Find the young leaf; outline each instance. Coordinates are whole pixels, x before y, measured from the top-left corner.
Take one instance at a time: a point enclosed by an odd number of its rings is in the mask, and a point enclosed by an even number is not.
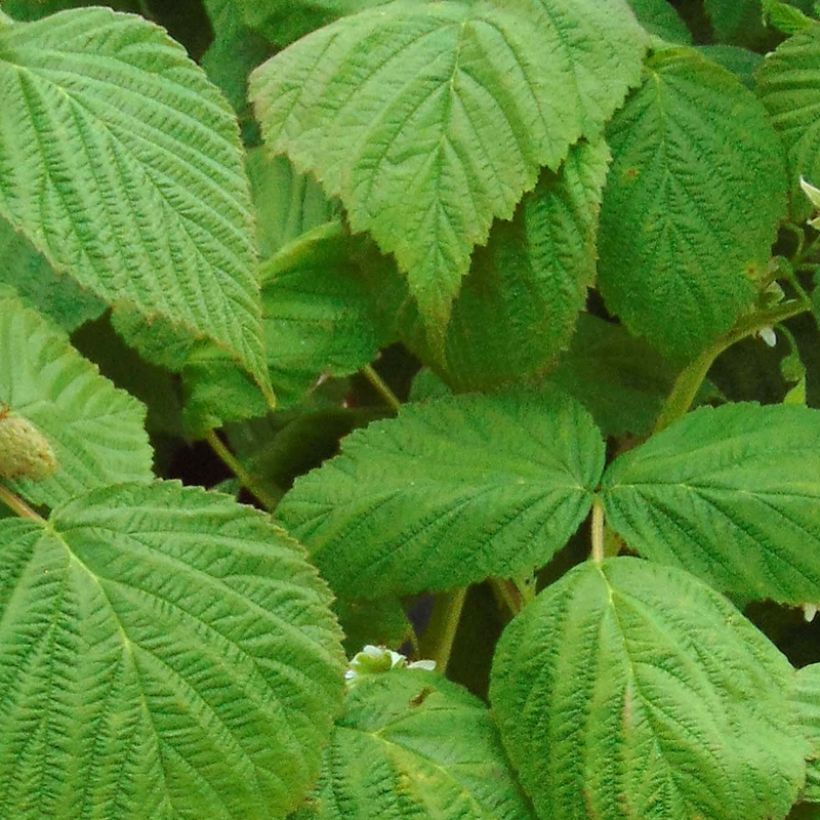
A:
[[[632,548],[651,560],[684,568],[721,590],[752,598],[791,603],[820,600],[820,528],[816,514],[820,500],[820,411],[798,406],[735,404],[714,409],[705,407],[687,415],[634,450],[619,457],[608,469],[603,482],[603,500],[609,523]]]
[[[468,269],[473,246],[486,240],[493,217],[510,218],[522,194],[535,185],[542,164],[556,171],[570,147],[581,136],[596,136],[638,76],[645,37],[622,0],[511,0],[502,6],[488,2],[415,2],[402,0],[337,21],[281,52],[252,75],[251,93],[267,141],[276,153],[287,153],[301,171],[314,171],[328,194],[341,197],[355,232],[369,231],[383,250],[395,254],[428,329],[440,344],[453,300]]]
[[[264,516],[225,497],[170,482],[102,488],[56,509],[47,524],[19,519],[0,519],[0,545],[6,570],[0,577],[0,689],[5,697],[0,719],[0,815],[7,817],[176,817],[265,819],[293,810],[318,773],[321,745],[326,738],[342,692],[342,660],[338,628],[328,609],[330,595],[295,543],[283,536]]]
[[[116,388],[70,345],[65,335],[35,312],[26,308],[8,290],[0,291],[0,401],[36,425],[53,448],[58,467],[55,474],[40,481],[21,479],[10,482],[12,488],[33,503],[53,506],[86,490],[112,483],[151,480],[152,453],[144,428],[145,408],[125,392]]]
[[[419,670],[399,669],[372,676],[352,689],[348,695],[345,713],[336,723],[329,748],[325,752],[319,785],[294,820],[334,820],[338,818],[458,818],[462,820],[525,820],[533,815],[511,774],[496,729],[484,704],[459,686],[434,673]]]
[[[601,473],[604,456],[603,442],[589,415],[575,401],[556,393],[515,393],[492,396],[458,396],[404,407],[397,419],[374,423],[344,440],[343,454],[298,481],[276,511],[284,523],[309,547],[315,562],[338,594],[355,598],[446,589],[475,582],[490,576],[512,577],[547,563],[586,517]]]
[[[0,214],[21,230],[58,270],[66,272],[106,301],[128,301],[146,316],[159,315],[229,350],[269,390],[262,343],[259,291],[255,278],[250,201],[235,120],[227,104],[201,71],[161,29],[139,17],[93,8],[67,11],[34,23],[18,23],[0,28],[0,92],[5,110],[0,124]]]
[[[0,216],[0,284],[10,285],[16,290],[21,300],[28,306],[38,310],[65,330],[71,332],[88,320],[100,317],[106,305],[67,276],[56,273],[46,259],[20,234],[16,233],[9,223]]]
[[[799,188],[800,175],[811,181],[820,181],[820,119],[816,116],[820,101],[820,25],[815,24],[810,29],[787,40],[772,54],[767,57],[758,75],[758,93],[786,147],[791,185],[791,205],[793,217],[800,222],[810,214],[811,208]]]
[[[497,221],[492,227],[486,248],[475,248],[469,273],[453,306],[444,342],[444,363],[428,343],[415,306],[402,287],[401,305],[396,308],[401,339],[424,361],[437,364],[439,370],[453,388],[462,391],[484,389],[541,375],[567,344],[596,273],[598,214],[610,156],[606,143],[601,138],[591,143],[583,141],[572,147],[559,173],[544,171],[533,191],[525,195],[511,222]]]
[[[506,749],[541,818],[571,818],[687,820],[694,817],[733,817],[755,820],[784,817],[794,801],[803,778],[806,747],[785,704],[793,673],[785,658],[727,600],[687,573],[629,558],[616,558],[599,565],[581,564],[543,592],[504,631],[494,659],[490,695]]]
[[[810,748],[807,763],[807,780],[801,795],[802,799],[809,801],[820,802],[820,664],[815,663],[798,670],[793,701],[797,714],[798,724],[809,740]]]
[[[754,278],[765,270],[778,223],[785,211],[785,182],[781,147],[757,99],[731,75],[688,48],[659,51],[648,61],[645,82],[613,120],[606,134],[614,154],[601,212],[599,286],[608,305],[634,333],[644,335],[665,354],[680,358],[693,357],[712,339],[729,328],[755,294]]]

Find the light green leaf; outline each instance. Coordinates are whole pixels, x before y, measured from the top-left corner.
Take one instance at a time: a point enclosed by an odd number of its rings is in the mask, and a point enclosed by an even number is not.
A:
[[[342,690],[342,657],[337,626],[329,611],[330,595],[299,547],[270,524],[266,516],[223,496],[169,482],[146,486],[128,485],[94,491],[55,510],[48,522],[0,520],[0,544],[6,570],[0,578],[0,689],[5,695],[0,720],[0,816],[31,820],[42,818],[193,818],[259,820],[283,816],[296,806],[318,773],[321,747],[330,730]]]
[[[794,673],[786,660],[727,600],[687,573],[629,558],[616,558],[599,565],[588,563],[574,569],[546,590],[507,627],[497,648],[493,666],[490,697],[506,748],[541,817],[568,820],[579,818],[661,820],[734,817],[755,820],[785,817],[803,780],[806,746],[784,706]]]
[[[114,329],[126,344],[136,350],[148,362],[174,372],[180,372],[191,354],[197,346],[197,341],[162,316],[145,317],[137,310],[127,305],[119,305],[111,312],[111,322]]]
[[[56,273],[46,259],[21,235],[15,232],[9,223],[0,217],[0,284],[10,285],[16,290],[21,300],[28,306],[38,310],[65,330],[71,332],[84,323],[101,315],[105,308],[104,303],[67,276]]]
[[[817,114],[820,103],[820,25],[816,24],[810,29],[785,41],[774,53],[768,56],[758,74],[758,93],[786,147],[791,187],[791,204],[793,217],[799,221],[807,218],[811,210],[799,187],[800,175],[817,184],[820,179],[820,118]]]
[[[276,153],[287,153],[301,171],[314,171],[328,194],[341,197],[355,232],[369,231],[384,252],[394,252],[433,339],[441,343],[452,303],[467,272],[473,247],[486,241],[493,217],[510,218],[523,193],[535,185],[541,165],[556,170],[579,136],[596,136],[637,78],[646,38],[623,0],[510,0],[502,7],[484,0],[473,3],[400,1],[335,22],[281,52],[252,75],[251,92],[266,140]]]
[[[707,580],[718,589],[748,597],[796,604],[806,601],[820,601],[820,524],[817,513],[820,496],[820,411],[799,406],[731,404],[716,409],[702,408],[680,419],[636,449],[619,457],[608,469],[603,482],[604,503],[609,522],[630,547],[651,560],[680,567]]]
[[[762,6],[766,23],[787,35],[793,35],[812,27],[813,21],[799,9],[788,3],[777,0],[763,0]]]
[[[708,342],[730,328],[741,311],[749,305],[755,293],[754,279],[764,273],[778,224],[785,211],[785,179],[780,145],[758,101],[734,76],[687,48],[658,51],[647,63],[645,83],[627,102],[606,131],[614,157],[601,211],[599,285],[607,304],[635,334],[644,335],[666,355],[684,358],[695,356]]]
[[[89,5],[85,0],[3,0],[3,10],[15,20],[28,21],[37,20],[64,10]],[[140,3],[136,0],[109,0],[104,4],[120,11],[136,13],[140,11]]]
[[[337,722],[323,760],[323,767],[318,786],[296,818],[300,820],[335,820],[339,818],[438,818],[442,820],[525,820],[533,815],[511,774],[496,729],[484,704],[459,686],[432,672],[400,669],[373,676],[354,687],[348,695],[345,713]]]
[[[695,47],[699,53],[731,72],[749,89],[754,90],[756,86],[755,73],[765,58],[760,54],[744,48],[730,45],[704,45]]]
[[[252,195],[257,217],[257,238],[260,254],[266,260],[284,246],[310,230],[326,223],[334,217],[339,209],[325,197],[320,186],[312,176],[300,174],[285,156],[271,156],[266,148],[258,147],[248,152],[246,165],[251,183]]]
[[[650,33],[670,42],[688,44],[692,41],[691,33],[672,5],[666,0],[629,0],[629,3],[642,26]]]
[[[344,439],[342,454],[296,482],[276,511],[286,526],[311,549],[312,558],[338,594],[351,597],[369,597],[444,589],[476,582],[490,576],[513,577],[543,565],[563,546],[587,514],[602,470],[605,449],[599,433],[583,407],[556,392],[540,394],[516,393],[491,396],[459,396],[404,406],[397,419],[374,423]]]
[[[805,786],[801,794],[802,799],[809,801],[820,802],[820,663],[814,663],[797,671],[795,691],[792,701],[796,709],[798,724],[805,734],[811,745],[807,760],[807,777]]]
[[[598,213],[609,161],[609,151],[603,139],[591,144],[584,141],[573,147],[559,173],[544,171],[534,191],[526,194],[511,222],[497,221],[492,227],[487,246],[475,249],[469,273],[454,303],[444,342],[444,363],[428,343],[414,303],[405,297],[395,311],[403,340],[423,361],[436,364],[439,372],[454,389],[462,391],[489,388],[542,375],[567,345],[596,273]]]
[[[577,330],[569,349],[559,362],[558,366],[550,375],[548,380],[572,395],[588,408],[597,424],[606,435],[621,436],[626,434],[641,435],[649,433],[674,382],[677,370],[644,342],[631,336],[622,326],[610,323],[587,313],[579,315]]]
[[[65,334],[35,312],[28,309],[10,292],[0,290],[0,401],[34,423],[46,437],[57,455],[58,471],[43,481],[16,480],[9,485],[32,503],[53,506],[89,489],[119,482],[152,480],[152,452],[144,429],[145,407],[124,391],[117,389],[71,346]]]
[[[319,28],[327,25],[340,17],[353,14],[366,9],[387,4],[391,0],[235,0],[241,8],[246,24],[262,34],[275,44],[284,46]]]
[[[350,241],[340,222],[330,222],[311,231],[283,247],[261,270],[264,327],[271,379],[285,406],[297,403],[322,375],[341,376],[353,374],[374,359],[383,340],[373,314],[372,302],[354,256],[356,241]]]
[[[235,119],[223,98],[202,72],[160,28],[136,16],[116,14],[100,7],[63,12],[38,22],[13,24],[0,29],[0,91],[4,105],[0,131],[0,213],[31,240],[53,265],[108,302],[128,302],[148,317],[159,315],[186,329],[189,334],[208,337],[233,354],[269,391],[262,344],[259,292],[254,273],[253,233],[249,194]]]

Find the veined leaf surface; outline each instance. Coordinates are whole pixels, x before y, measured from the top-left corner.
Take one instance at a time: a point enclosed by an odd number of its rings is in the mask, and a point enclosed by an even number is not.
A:
[[[793,698],[798,724],[809,741],[810,747],[807,762],[807,778],[801,797],[806,801],[820,802],[820,662],[799,669],[796,676],[795,694]]]
[[[223,98],[202,72],[160,28],[138,17],[94,8],[66,11],[40,21],[0,26],[0,93],[4,102],[0,125],[0,214],[26,235],[59,271],[66,272],[109,303],[128,301],[147,317],[160,315],[227,348],[269,391],[262,341],[259,292],[254,273],[253,228],[249,193],[235,119]]]
[[[461,687],[432,672],[399,668],[358,683],[347,696],[345,713],[337,722],[323,758],[323,767],[318,786],[294,820],[335,820],[339,818],[436,818],[457,820],[526,820],[533,816],[510,770],[495,727],[485,705]]]
[[[145,408],[141,403],[100,375],[96,367],[73,348],[65,335],[36,312],[27,308],[7,289],[0,289],[0,403],[8,404],[11,410],[33,422],[47,438],[56,455],[58,468],[54,475],[38,482],[20,478],[9,485],[32,503],[53,506],[89,489],[119,482],[152,480],[152,451],[144,428]]]
[[[366,597],[450,588],[494,576],[511,577],[547,563],[587,515],[603,466],[604,444],[588,413],[577,402],[556,392],[451,397],[404,407],[396,419],[377,422],[345,439],[342,454],[298,481],[276,510],[284,523],[309,548],[324,577],[341,596]]]
[[[796,219],[804,219],[811,213],[811,206],[799,187],[800,175],[820,188],[820,118],[817,113],[820,108],[820,23],[810,29],[786,40],[775,52],[767,57],[758,74],[758,93],[786,147],[789,167],[793,213]]]
[[[606,135],[614,154],[601,209],[599,287],[609,307],[636,334],[644,335],[665,354],[683,359],[695,356],[709,341],[730,328],[741,311],[749,306],[755,293],[755,279],[765,271],[778,223],[785,211],[785,178],[782,148],[758,100],[732,74],[687,48],[674,48],[658,52],[648,61],[644,83],[613,118]]]
[[[475,244],[485,242],[493,217],[510,218],[523,193],[535,185],[541,165],[556,170],[574,142],[582,136],[595,137],[638,77],[646,37],[623,0],[511,0],[502,5],[488,2],[397,2],[342,19],[290,46],[254,73],[250,91],[267,141],[275,152],[288,154],[300,170],[314,171],[328,194],[341,197],[355,231],[369,231],[384,251],[395,253],[428,329],[439,342]]]
[[[803,778],[807,743],[799,734],[786,703],[794,672],[780,652],[722,596],[688,573],[630,558],[615,558],[598,565],[588,563],[574,569],[544,591],[505,630],[494,657],[490,697],[508,753],[541,818],[567,820],[595,817],[601,820],[685,820],[731,816],[751,820],[783,819],[794,801]]]
[[[287,538],[263,515],[222,496],[170,482],[99,489],[54,510],[48,522],[0,519],[0,542],[5,568],[0,585],[0,816],[25,820],[48,818],[190,818],[268,820],[293,810],[318,774],[322,744],[327,738],[343,689],[340,632],[329,611],[330,595],[296,543]]]
[[[603,499],[608,521],[632,548],[651,560],[684,568],[721,590],[749,597],[795,604],[820,600],[820,411],[793,405],[760,406],[742,403],[695,410],[611,464],[603,480]]]

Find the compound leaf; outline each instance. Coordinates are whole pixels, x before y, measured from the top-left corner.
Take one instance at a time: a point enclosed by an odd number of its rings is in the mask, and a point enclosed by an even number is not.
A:
[[[348,695],[345,713],[336,723],[329,748],[325,751],[319,784],[295,820],[378,817],[458,818],[462,820],[524,820],[533,816],[511,773],[496,729],[485,705],[463,688],[432,672],[402,669],[372,676],[356,685]]]
[[[541,818],[688,820],[694,817],[724,817],[729,805],[733,816],[759,820],[785,817],[802,783],[807,746],[785,706],[794,672],[779,651],[723,597],[686,572],[629,557],[576,567],[546,590],[507,627],[498,645],[493,665],[490,697],[506,749]]]
[[[758,74],[758,93],[786,147],[790,178],[793,216],[802,221],[811,213],[811,207],[799,186],[800,175],[816,186],[820,186],[820,118],[817,114],[820,103],[820,25],[815,25],[806,31],[786,40],[773,54],[768,55]]]
[[[152,451],[144,428],[145,408],[141,403],[100,375],[96,367],[73,348],[65,335],[36,312],[27,308],[9,291],[0,290],[0,401],[35,424],[48,440],[56,455],[58,470],[53,476],[39,481],[20,479],[10,482],[13,489],[33,503],[53,506],[89,489],[119,482],[152,480]]]
[[[158,27],[138,17],[94,8],[65,11],[40,21],[0,26],[0,93],[4,102],[0,125],[0,211],[53,265],[108,302],[129,302],[146,316],[160,315],[186,328],[190,334],[208,337],[232,353],[269,391],[262,340],[259,292],[254,273],[253,229],[249,193],[235,119],[221,95],[183,50]]]
[[[5,698],[0,720],[0,815],[25,820],[48,817],[259,818],[281,817],[296,806],[318,773],[321,747],[327,736],[343,690],[340,632],[329,610],[330,596],[298,546],[270,524],[266,516],[218,494],[169,482],[98,489],[54,510],[48,522],[0,519],[0,542],[6,570],[0,577],[0,690]]]
[[[809,741],[810,749],[807,761],[807,780],[800,797],[807,801],[820,802],[820,664],[816,663],[802,668],[797,672],[795,690],[792,701],[796,710],[798,723]]]
[[[603,442],[589,415],[577,402],[555,392],[451,397],[404,407],[397,419],[374,423],[344,440],[342,454],[298,481],[276,510],[287,527],[310,548],[312,557],[338,594],[350,597],[371,597],[453,587],[483,580],[486,576],[514,576],[547,563],[586,517],[601,473],[604,455]]]
[[[282,51],[252,75],[251,92],[265,137],[275,153],[287,153],[301,171],[314,171],[328,194],[340,196],[355,232],[369,231],[383,250],[395,254],[429,332],[440,344],[453,300],[468,269],[473,246],[486,241],[493,217],[510,218],[523,193],[535,185],[542,164],[556,171],[570,147],[581,136],[596,136],[637,78],[646,37],[622,0],[512,0],[504,4],[400,1],[339,20]]]
[[[614,155],[601,210],[599,287],[608,305],[633,332],[645,336],[665,354],[679,358],[693,357],[712,339],[729,328],[755,295],[755,278],[764,273],[779,220],[785,212],[785,178],[780,144],[757,99],[730,73],[690,49],[677,48],[660,51],[648,61],[645,82],[614,118],[606,134]]]
[[[796,604],[820,600],[820,524],[817,513],[820,496],[820,411],[798,406],[740,404],[699,409],[679,420],[637,448],[619,457],[608,469],[603,482],[604,503],[609,522],[630,547],[651,560],[682,567],[721,590],[749,597]]]

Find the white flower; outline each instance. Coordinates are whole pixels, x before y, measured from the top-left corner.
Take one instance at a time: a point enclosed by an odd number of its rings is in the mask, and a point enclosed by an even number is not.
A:
[[[811,184],[801,175],[800,180],[800,184],[801,188],[816,210],[820,210],[820,189]],[[820,230],[820,216],[816,216],[812,219],[808,220],[808,224],[815,229]]]
[[[775,331],[770,325],[759,329],[755,335],[763,340],[766,345],[773,348],[777,343],[777,337]]]
[[[364,677],[371,675],[381,674],[397,668],[420,669],[428,671],[434,671],[436,665],[434,660],[420,660],[408,664],[406,656],[382,646],[367,645],[349,661],[349,667],[345,674],[345,679],[348,686],[352,686]]]

